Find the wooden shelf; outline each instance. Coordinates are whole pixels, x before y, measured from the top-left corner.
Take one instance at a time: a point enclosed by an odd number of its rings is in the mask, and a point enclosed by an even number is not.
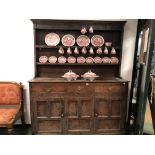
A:
[[[89,63],[91,64],[87,63],[40,63],[38,62],[35,64],[40,65],[45,65],[58,66],[117,66],[121,64],[117,63],[119,64],[113,64],[109,63],[105,64],[107,63],[96,64],[98,63]]]
[[[65,49],[69,48],[68,47],[61,45],[54,46],[40,45],[35,45],[35,48],[41,48],[39,49],[46,48],[50,48],[48,49],[57,48],[55,49],[59,48],[58,49],[61,47]],[[69,47],[74,49],[75,47],[79,47],[77,48],[82,49],[82,47],[81,47],[77,45],[78,46],[73,46]],[[121,47],[119,46],[114,47],[116,46],[113,47],[117,50],[121,49]],[[97,47],[90,46],[92,45],[89,46],[85,48],[90,49],[88,48],[93,47],[95,49],[99,48]],[[108,47],[106,48],[110,49],[114,46],[110,47]],[[101,46],[102,49],[106,47],[104,45],[102,48]]]

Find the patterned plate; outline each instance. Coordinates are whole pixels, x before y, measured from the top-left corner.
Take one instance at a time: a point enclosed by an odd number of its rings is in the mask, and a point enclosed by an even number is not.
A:
[[[95,47],[101,47],[104,43],[104,38],[100,35],[94,35],[91,39],[91,44]]]
[[[89,40],[88,36],[84,35],[80,35],[77,39],[76,41],[78,45],[78,46],[83,47],[87,47],[90,43],[90,38]]]
[[[50,56],[49,59],[49,63],[56,63],[57,62],[57,58],[54,56]]]
[[[95,57],[94,60],[95,63],[102,63],[102,59],[99,57]]]
[[[48,57],[46,56],[40,56],[39,61],[41,63],[46,63],[48,61]]]
[[[110,63],[110,58],[109,57],[105,57],[102,59],[103,63]]]
[[[111,63],[116,64],[119,62],[118,58],[116,57],[111,57]]]
[[[83,57],[78,57],[77,60],[78,63],[85,63],[85,58]]]
[[[68,34],[63,36],[61,41],[64,46],[73,46],[75,43],[75,38],[72,36],[74,35]]]
[[[68,62],[69,63],[75,63],[76,62],[76,58],[72,56],[70,56],[70,58],[69,56],[67,60]]]
[[[66,58],[64,56],[60,56],[58,59],[58,62],[61,63],[66,63]]]
[[[93,58],[91,57],[87,57],[86,59],[86,63],[93,63]]]
[[[60,40],[60,38],[58,34],[54,33],[50,33],[46,35],[45,38],[45,43],[49,46],[55,46],[59,44]]]

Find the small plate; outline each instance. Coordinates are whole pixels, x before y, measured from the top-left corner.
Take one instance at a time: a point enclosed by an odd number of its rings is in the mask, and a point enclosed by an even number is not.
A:
[[[63,36],[61,41],[64,46],[68,46],[69,47],[74,45],[75,43],[75,39],[73,35],[69,34]]]
[[[105,57],[102,59],[103,63],[110,63],[110,58],[109,57]]]
[[[100,35],[94,35],[91,39],[91,44],[95,47],[101,47],[104,43],[104,38]]]
[[[94,59],[94,63],[102,63],[102,59],[99,57],[95,57]]]
[[[69,63],[75,63],[76,62],[76,58],[72,56],[70,56],[70,58],[69,56],[67,60],[68,62]]]
[[[84,35],[80,35],[77,39],[76,41],[78,45],[78,46],[83,47],[87,47],[90,43],[90,38],[89,40],[88,36]]]
[[[93,58],[91,57],[87,57],[86,59],[86,63],[93,63]]]
[[[58,62],[61,63],[66,63],[66,58],[64,56],[60,56],[58,59]]]
[[[60,38],[58,34],[54,33],[50,33],[46,35],[45,38],[45,43],[49,46],[55,46],[59,44],[60,40]]]
[[[77,60],[78,63],[85,63],[85,58],[83,57],[78,57]]]
[[[50,56],[48,60],[49,60],[49,63],[56,63],[57,62],[57,58],[54,56]]]
[[[40,56],[39,61],[41,63],[46,63],[48,61],[48,57],[46,56]]]
[[[111,63],[114,64],[118,64],[119,61],[117,57],[111,57]]]

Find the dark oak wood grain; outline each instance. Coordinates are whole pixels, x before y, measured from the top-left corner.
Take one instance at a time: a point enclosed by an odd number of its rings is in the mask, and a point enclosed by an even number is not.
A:
[[[31,118],[32,124],[32,130],[33,134],[124,134],[126,129],[125,127],[126,121],[126,105],[128,89],[128,81],[120,78],[120,70],[121,64],[123,29],[125,21],[110,21],[76,20],[60,20],[32,19],[34,26],[34,51],[35,77],[29,81],[30,85]],[[104,38],[105,42],[112,42],[112,47],[108,47],[109,53],[108,55],[104,54],[100,55],[96,53],[92,57],[100,56],[101,57],[109,56],[108,57],[116,56],[119,60],[118,64],[78,64],[79,63],[71,64],[67,63],[63,64],[55,63],[57,64],[51,64],[48,62],[44,64],[39,63],[39,57],[43,55],[49,57],[53,55],[57,57],[62,56],[57,52],[61,45],[66,52],[67,48],[60,43],[55,47],[47,46],[45,43],[45,38],[46,34],[53,32],[58,34],[62,38],[66,34],[72,34],[76,38],[81,35],[80,31],[83,26],[88,30],[91,25],[94,29],[94,34],[87,33],[86,35],[90,38],[95,34],[102,35]],[[86,81],[79,77],[76,81],[69,82],[60,77],[66,72],[71,69],[76,73],[81,75],[91,69],[94,72],[100,77],[93,81]],[[91,56],[88,52],[85,56],[81,51],[79,55],[71,54],[75,57],[82,56],[86,57]],[[116,55],[109,54],[113,46],[116,50]],[[74,50],[77,46],[79,50],[83,49],[76,44],[70,49]],[[65,53],[64,55],[67,59],[70,56]],[[86,49],[88,50],[92,45],[90,44]],[[98,50],[95,46],[93,50]],[[104,50],[105,46],[101,49]]]

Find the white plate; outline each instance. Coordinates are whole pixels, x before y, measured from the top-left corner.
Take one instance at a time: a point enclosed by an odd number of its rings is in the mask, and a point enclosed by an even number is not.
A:
[[[104,43],[104,38],[100,35],[94,35],[91,39],[91,44],[95,47],[101,47]]]
[[[83,57],[78,57],[77,60],[78,63],[85,63],[85,58]]]
[[[46,63],[48,61],[48,57],[46,56],[40,56],[39,61],[41,63]]]
[[[60,56],[58,59],[58,62],[61,63],[66,63],[66,58],[64,56]]]
[[[56,63],[57,62],[57,58],[54,56],[50,56],[49,59],[49,63]]]
[[[91,57],[87,57],[86,59],[86,63],[93,63],[93,58]]]
[[[49,46],[55,46],[59,44],[60,40],[60,38],[58,34],[54,33],[50,33],[46,35],[45,38],[45,43]]]
[[[73,46],[75,43],[75,38],[72,36],[74,35],[68,34],[63,36],[61,41],[64,46]]]
[[[78,45],[78,46],[83,47],[87,47],[90,43],[90,38],[89,40],[88,36],[84,35],[80,35],[77,39],[76,41]]]
[[[76,62],[76,58],[72,56],[68,57],[67,61],[68,59],[68,63],[75,63]]]

